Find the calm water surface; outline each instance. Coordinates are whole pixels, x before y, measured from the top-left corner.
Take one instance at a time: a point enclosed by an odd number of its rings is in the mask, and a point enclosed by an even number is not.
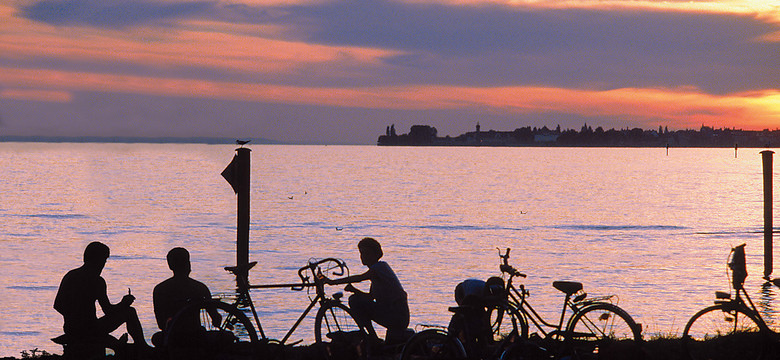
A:
[[[362,271],[355,243],[364,236],[376,237],[385,247],[385,259],[393,266],[409,293],[413,324],[447,324],[455,284],[466,278],[485,278],[498,274],[497,247],[512,247],[511,263],[530,276],[524,280],[539,311],[554,320],[564,297],[550,286],[553,280],[578,280],[591,295],[618,294],[621,306],[645,327],[645,337],[657,334],[679,335],[690,314],[710,303],[715,290],[728,290],[725,263],[730,247],[748,242],[748,289],[767,317],[777,317],[775,289],[761,290],[763,205],[761,163],[757,149],[743,149],[735,159],[733,149],[671,149],[667,157],[665,149],[535,148],[419,148],[358,146],[252,146],[252,184],[251,259],[260,263],[251,273],[252,283],[295,282],[297,269],[310,258],[342,257],[355,273]],[[147,338],[156,330],[151,298],[153,286],[171,275],[164,258],[170,247],[185,246],[192,254],[194,277],[206,283],[215,293],[232,291],[235,282],[221,267],[235,264],[235,193],[219,174],[233,156],[234,146],[192,145],[50,144],[0,143],[0,205],[0,356],[18,356],[20,351],[38,348],[61,354],[61,348],[48,340],[61,334],[62,317],[50,307],[62,274],[80,265],[83,248],[96,239],[110,246],[112,254],[103,273],[113,303],[131,287]],[[266,332],[279,339],[309,302],[306,291],[268,290],[253,292]],[[291,338],[312,342],[313,321],[310,317]]]

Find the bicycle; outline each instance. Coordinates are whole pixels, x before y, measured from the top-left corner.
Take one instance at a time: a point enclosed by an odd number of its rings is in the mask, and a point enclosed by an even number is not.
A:
[[[616,305],[617,297],[613,295],[591,298],[584,292],[582,283],[569,281],[554,281],[552,286],[565,294],[560,317],[556,323],[545,320],[528,301],[530,293],[522,283],[515,287],[514,279],[527,277],[508,263],[511,248],[507,248],[503,255],[499,249],[500,264],[499,268],[503,277],[507,276],[505,288],[505,302],[491,309],[489,313],[494,340],[515,332],[521,339],[527,341],[531,339],[528,328],[532,323],[538,332],[534,337],[540,339],[545,346],[557,348],[551,351],[556,355],[575,355],[586,358],[605,353],[629,354],[638,352],[642,341],[641,328],[626,311]],[[567,321],[566,314],[570,313]]]
[[[486,337],[490,336],[491,331],[487,329],[486,334],[478,329],[470,329],[475,331],[460,331],[453,328],[453,324],[459,316],[467,317],[476,312],[481,312],[485,309],[473,305],[450,307],[449,311],[454,312],[453,319],[448,328],[431,326],[413,335],[404,345],[401,352],[400,360],[454,360],[477,359],[504,359],[508,349],[513,348],[517,342],[514,335],[508,336],[496,342],[486,341]]]
[[[716,359],[764,359],[770,349],[770,344],[773,339],[778,340],[778,334],[769,328],[744,288],[744,282],[747,276],[745,256],[745,244],[732,248],[727,259],[727,273],[731,271],[731,286],[735,292],[734,298],[727,292],[717,291],[714,304],[703,309],[692,316],[685,326],[681,342],[684,354],[691,360]]]
[[[342,293],[338,292],[328,297],[322,277],[329,274],[337,277],[348,275],[348,267],[341,259],[328,258],[320,260],[312,260],[298,270],[299,283],[254,285],[249,283],[247,274],[258,262],[251,262],[244,266],[225,267],[225,270],[235,275],[238,283],[237,293],[233,302],[224,302],[222,297],[190,303],[178,313],[169,324],[165,336],[165,347],[186,351],[193,347],[202,354],[202,348],[208,348],[212,353],[227,354],[236,359],[257,357],[260,353],[275,355],[286,345],[295,345],[301,341],[286,344],[290,337],[315,306],[319,305],[315,320],[315,344],[323,349],[327,357],[340,356],[335,352],[349,348],[360,353],[367,334],[366,330],[355,321],[349,308],[341,302]],[[297,291],[314,288],[315,294],[310,303],[280,341],[269,339],[263,330],[261,323],[250,294],[251,289],[289,288]],[[192,328],[211,336],[193,336]],[[328,338],[334,343],[341,346],[322,346]],[[200,324],[190,324],[193,317],[200,318]],[[181,358],[189,354],[178,353],[176,357]]]
[[[501,278],[490,278],[501,280],[499,301],[486,304],[490,334],[479,351],[469,351],[458,336],[442,329],[429,329],[420,332],[409,340],[402,353],[401,360],[444,359],[496,359],[507,360],[531,357],[542,358],[569,356],[576,358],[591,358],[609,353],[622,357],[630,358],[636,354],[642,341],[641,326],[635,322],[627,312],[611,302],[615,295],[588,299],[580,282],[555,281],[552,286],[566,294],[560,318],[557,324],[546,321],[528,302],[529,292],[521,283],[517,288],[512,281],[516,278],[526,278],[524,274],[508,264],[510,248],[503,255],[499,249],[501,274],[509,276],[505,281]],[[455,313],[469,311],[467,307],[460,306],[449,309]],[[541,334],[529,335],[529,321]],[[565,323],[567,311],[571,313]]]

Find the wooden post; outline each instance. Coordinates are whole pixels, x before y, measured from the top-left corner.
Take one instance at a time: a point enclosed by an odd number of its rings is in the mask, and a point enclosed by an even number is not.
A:
[[[761,151],[763,166],[764,203],[764,278],[768,280],[773,270],[773,256],[772,246],[773,234],[772,203],[773,199],[772,188],[773,166],[772,164],[774,151],[769,150]]]
[[[249,235],[250,213],[250,172],[251,168],[250,155],[251,150],[243,147],[246,142],[236,142],[243,145],[236,149],[236,153],[230,163],[221,174],[229,183],[237,195],[237,240],[236,244],[237,266],[246,270],[241,274],[236,274],[248,278],[248,269],[246,268],[249,262]]]
[[[250,172],[251,168],[250,153],[250,149],[241,147],[237,149],[238,180],[237,201],[237,266],[246,266],[249,262],[249,236],[250,214]],[[244,276],[249,276],[245,272]]]

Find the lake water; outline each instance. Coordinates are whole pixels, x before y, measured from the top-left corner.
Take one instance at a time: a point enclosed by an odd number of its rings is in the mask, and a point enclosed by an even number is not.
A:
[[[364,236],[376,237],[384,247],[386,261],[393,267],[409,293],[413,324],[447,324],[455,284],[464,279],[498,275],[498,248],[512,247],[511,263],[526,274],[533,305],[554,320],[564,296],[550,286],[553,280],[580,280],[590,295],[619,294],[620,305],[645,327],[644,335],[680,335],[689,315],[712,302],[714,291],[729,289],[725,263],[731,246],[748,243],[748,290],[769,319],[777,316],[776,289],[762,289],[763,205],[760,149],[741,149],[736,159],[733,149],[669,149],[633,149],[605,148],[440,148],[353,146],[252,146],[251,259],[260,262],[250,275],[252,283],[295,282],[297,269],[311,258],[340,257],[357,273],[363,271],[355,244]],[[132,289],[147,338],[156,330],[150,294],[154,285],[170,276],[164,256],[171,247],[184,246],[192,252],[193,277],[206,283],[215,294],[235,288],[234,279],[221,268],[235,263],[236,196],[220,174],[235,153],[232,145],[60,144],[0,143],[0,269],[0,356],[19,356],[20,351],[38,348],[61,354],[61,348],[48,339],[61,334],[62,318],[51,307],[61,276],[80,264],[85,245],[98,239],[110,246],[112,254],[103,273],[112,303]],[[253,292],[267,334],[280,339],[308,303],[308,294],[284,289]],[[312,342],[313,321],[310,317],[290,339]]]

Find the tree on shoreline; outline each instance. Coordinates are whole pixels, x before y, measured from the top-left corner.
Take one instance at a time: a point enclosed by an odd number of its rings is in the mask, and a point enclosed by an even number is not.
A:
[[[659,126],[657,130],[647,130],[639,128],[628,128],[617,130],[613,128],[605,131],[600,125],[594,129],[589,124],[584,124],[579,131],[572,129],[561,129],[560,124],[553,131],[545,126],[541,128],[527,126],[518,128],[512,131],[495,131],[497,130],[467,132],[455,137],[438,137],[436,128],[428,125],[413,125],[408,134],[395,135],[393,130],[393,136],[384,135],[379,137],[378,145],[467,146],[583,146],[606,147],[744,147],[752,148],[770,147],[780,143],[780,130],[764,130],[758,131],[723,128],[717,129],[703,125],[697,130],[690,129],[671,131],[666,127]]]

